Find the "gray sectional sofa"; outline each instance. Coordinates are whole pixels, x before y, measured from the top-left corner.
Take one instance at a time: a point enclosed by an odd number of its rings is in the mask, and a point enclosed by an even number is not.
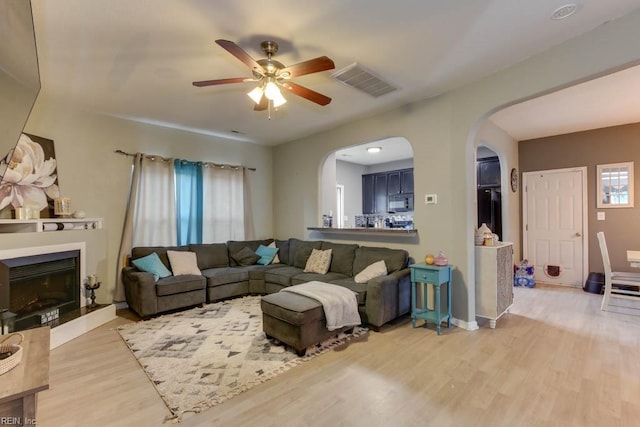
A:
[[[308,241],[292,238],[287,240],[275,240],[280,263],[264,265],[257,264],[239,265],[238,254],[247,248],[255,252],[260,245],[267,246],[272,243],[273,239],[190,245],[175,247],[134,247],[131,254],[132,261],[156,252],[166,268],[171,268],[166,250],[194,252],[201,275],[190,274],[161,278],[156,281],[151,273],[141,271],[132,266],[124,268],[122,274],[128,305],[143,318],[163,312],[249,294],[269,294],[277,292],[283,288],[314,280],[343,286],[356,292],[362,321],[375,329],[410,311],[410,258],[405,250],[321,241]],[[333,249],[329,270],[326,274],[304,273],[306,263],[313,249],[322,250]],[[356,283],[354,277],[371,264],[384,259],[387,269],[387,275],[374,278],[365,283]]]

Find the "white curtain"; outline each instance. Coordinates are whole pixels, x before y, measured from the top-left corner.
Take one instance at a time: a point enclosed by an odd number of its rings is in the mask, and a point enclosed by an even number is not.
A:
[[[244,208],[244,226],[245,240],[255,240],[255,233],[253,217],[253,210],[251,202],[252,198],[250,182],[250,170],[244,166],[243,170]]]
[[[141,163],[137,202],[135,208],[132,246],[171,246],[176,245],[177,239],[176,211],[175,202],[175,183],[173,159],[163,159],[159,157],[143,156]]]
[[[243,168],[213,166],[204,164],[203,169],[203,243],[217,243],[232,240],[245,240],[245,228],[244,177]]]
[[[133,162],[132,172],[129,196],[123,227],[122,237],[119,250],[116,275],[116,286],[114,296],[114,301],[118,302],[125,301],[125,294],[124,285],[122,281],[122,269],[127,265],[130,252],[131,254],[133,233],[135,210],[140,176],[141,162],[143,157],[143,153],[136,153]]]

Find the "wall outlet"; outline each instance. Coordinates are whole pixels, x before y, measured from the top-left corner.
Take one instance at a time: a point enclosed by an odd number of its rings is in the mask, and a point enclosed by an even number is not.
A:
[[[437,204],[437,194],[428,194],[426,195],[425,196],[425,204],[429,205],[430,204]]]
[[[597,220],[602,221],[606,220],[605,219],[605,212],[603,211],[598,211],[597,214]]]

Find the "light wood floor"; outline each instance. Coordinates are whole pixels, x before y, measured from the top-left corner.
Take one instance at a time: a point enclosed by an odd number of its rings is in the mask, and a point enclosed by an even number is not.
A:
[[[573,426],[637,426],[640,421],[640,316],[600,311],[601,297],[572,288],[543,286],[532,289],[515,288],[515,304],[511,312],[500,320],[495,331],[486,326],[473,332],[453,327],[437,337],[433,327],[412,329],[407,319],[346,347],[320,356],[201,414],[185,414],[181,426]],[[37,425],[44,426],[160,426],[170,413],[114,328],[132,320],[122,317],[52,351],[51,358],[50,390],[39,393]]]

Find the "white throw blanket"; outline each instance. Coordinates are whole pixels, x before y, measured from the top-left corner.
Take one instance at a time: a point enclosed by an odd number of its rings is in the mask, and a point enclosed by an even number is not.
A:
[[[305,283],[285,288],[280,291],[292,292],[315,299],[323,305],[327,324],[327,330],[332,331],[347,326],[356,326],[362,324],[358,310],[357,298],[356,293],[344,287],[337,285],[333,285],[317,281],[312,281]]]

